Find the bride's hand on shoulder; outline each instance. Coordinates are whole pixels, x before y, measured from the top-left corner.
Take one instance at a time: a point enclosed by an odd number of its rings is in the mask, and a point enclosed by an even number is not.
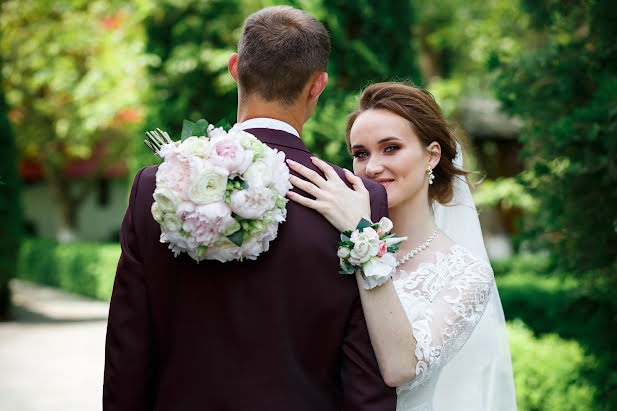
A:
[[[371,214],[369,193],[360,178],[356,176],[350,171],[345,169],[345,176],[354,189],[349,188],[329,164],[315,157],[311,157],[312,163],[324,173],[325,178],[318,173],[292,160],[287,160],[289,167],[307,180],[291,175],[289,180],[293,186],[305,192],[314,197],[313,199],[291,191],[286,195],[292,200],[302,205],[317,211],[325,217],[338,231],[354,230],[362,217],[370,221]]]

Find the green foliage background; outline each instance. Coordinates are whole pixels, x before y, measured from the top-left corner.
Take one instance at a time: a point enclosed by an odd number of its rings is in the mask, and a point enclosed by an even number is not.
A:
[[[106,155],[89,180],[99,178],[106,166],[120,160],[134,170],[159,161],[143,144],[143,131],[159,127],[178,137],[183,118],[236,121],[236,86],[226,69],[229,55],[235,51],[244,18],[255,10],[279,3],[302,8],[324,23],[332,36],[329,83],[312,118],[304,125],[303,138],[310,150],[329,161],[350,168],[352,163],[344,144],[345,117],[353,110],[362,87],[381,80],[411,80],[430,89],[451,121],[461,120],[461,101],[467,97],[497,97],[506,111],[524,124],[520,137],[523,171],[518,175],[486,180],[475,194],[479,206],[523,210],[515,245],[522,250],[542,251],[547,257],[518,257],[493,264],[509,324],[519,409],[617,409],[617,377],[614,288],[617,278],[617,138],[617,7],[610,0],[483,0],[424,2],[410,0],[395,2],[324,0],[107,0],[18,1],[0,0],[0,38],[1,86],[9,106],[0,105],[2,215],[7,223],[0,230],[0,311],[6,300],[6,281],[15,274],[15,250],[19,242],[21,210],[15,158],[39,160],[66,216],[75,216],[88,184],[78,190],[62,173],[76,159],[90,158],[105,141]],[[116,244],[63,244],[27,238],[19,254],[19,276],[105,300],[109,295],[119,251]],[[489,164],[476,163],[480,171]]]
[[[617,37],[617,9],[613,1],[603,0],[564,2],[551,0],[527,1],[521,2],[530,19],[530,27],[537,35],[537,43],[528,45],[517,57],[502,61],[497,53],[493,62],[497,76],[493,85],[506,111],[524,118],[525,124],[520,140],[524,146],[523,156],[528,168],[520,177],[520,182],[537,201],[537,205],[525,218],[527,238],[551,251],[555,262],[564,270],[584,273],[592,281],[608,277],[614,283],[617,279],[617,160],[617,47],[615,41]]]

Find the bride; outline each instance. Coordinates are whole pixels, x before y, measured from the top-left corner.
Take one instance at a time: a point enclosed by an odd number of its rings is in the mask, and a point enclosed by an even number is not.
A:
[[[397,254],[397,273],[382,286],[365,291],[362,275],[355,273],[371,339],[385,383],[397,387],[397,410],[516,410],[512,371],[503,311],[481,235],[480,225],[462,164],[461,150],[445,121],[439,107],[429,93],[408,83],[377,83],[367,88],[361,96],[359,108],[349,116],[346,135],[347,146],[353,156],[354,175],[346,170],[349,187],[327,163],[315,158],[312,162],[324,172],[324,177],[301,165],[289,161],[290,168],[306,179],[291,176],[291,183],[311,197],[290,191],[289,198],[319,212],[340,231],[353,230],[360,219],[370,217],[370,202],[360,176],[382,183],[387,191],[389,213],[397,236],[408,237]]]

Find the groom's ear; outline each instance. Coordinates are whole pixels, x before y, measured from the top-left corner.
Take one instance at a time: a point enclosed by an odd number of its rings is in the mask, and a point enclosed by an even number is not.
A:
[[[237,83],[238,77],[237,71],[238,63],[238,53],[234,53],[230,56],[228,64],[228,69],[235,82]]]
[[[320,72],[313,80],[309,91],[308,98],[308,102],[310,103],[318,99],[319,95],[321,94],[325,87],[327,83],[328,79],[328,74],[325,72]]]

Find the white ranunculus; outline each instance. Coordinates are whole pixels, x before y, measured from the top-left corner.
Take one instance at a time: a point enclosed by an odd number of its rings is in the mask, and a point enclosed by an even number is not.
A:
[[[206,158],[209,154],[211,149],[211,145],[209,140],[205,137],[201,137],[191,136],[183,141],[179,147],[180,152],[188,156],[196,156],[202,158]]]
[[[365,289],[370,289],[383,284],[396,272],[396,260],[392,254],[386,254],[381,257],[382,258],[372,257],[363,265],[363,269],[365,277]]]
[[[354,242],[354,246],[350,253],[349,262],[354,265],[362,264],[368,261],[371,257],[376,256],[379,252],[379,238],[375,230],[367,227],[360,233],[355,230],[351,237],[351,241]]]
[[[381,229],[384,233],[388,233],[392,230],[393,226],[393,224],[391,220],[386,217],[382,217],[378,223]]]
[[[151,212],[154,219],[156,221],[160,223],[163,221],[163,213],[160,208],[160,206],[157,202],[153,202],[152,206],[151,207]]]
[[[253,144],[260,143],[258,139],[256,137],[249,133],[244,131],[240,131],[240,141],[242,146],[246,149],[250,149],[251,148]]]
[[[249,185],[249,187],[254,186],[268,186],[272,184],[272,169],[270,166],[270,164],[263,159],[259,158],[250,165],[243,174],[243,177]]]
[[[182,227],[182,221],[177,217],[175,213],[168,213],[163,216],[163,219],[162,226],[165,230],[170,231],[179,231]]]
[[[157,187],[153,194],[154,199],[159,205],[161,212],[170,212],[174,211],[180,203],[180,200],[177,195],[173,190],[163,187]]]
[[[237,215],[246,219],[261,219],[265,212],[273,207],[272,194],[271,190],[265,187],[260,186],[256,186],[243,190],[236,190],[231,193],[230,198],[230,206],[232,211]]]
[[[220,172],[218,168],[216,169],[207,169],[203,171],[193,179],[188,191],[188,198],[196,204],[207,204],[224,200],[227,183],[227,176]]]

